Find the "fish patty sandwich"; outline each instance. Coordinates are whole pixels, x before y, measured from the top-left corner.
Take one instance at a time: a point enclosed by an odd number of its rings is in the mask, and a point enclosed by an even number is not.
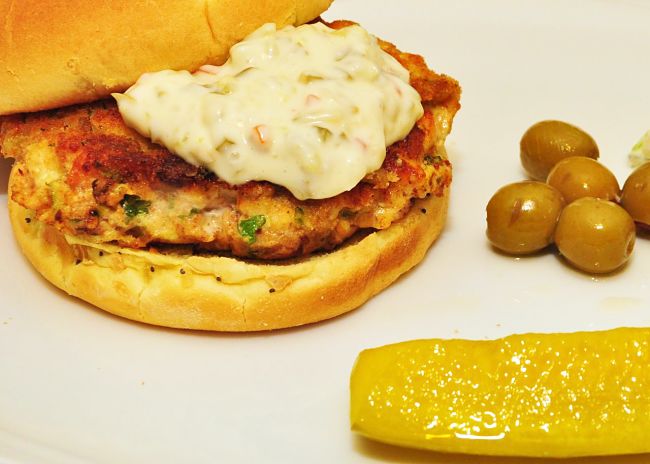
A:
[[[90,9],[81,0],[1,1],[0,11],[6,19],[0,42],[0,153],[14,160],[9,182],[9,210],[16,239],[28,259],[45,278],[64,291],[112,313],[138,321],[169,327],[225,331],[259,331],[295,326],[330,318],[358,307],[422,260],[444,226],[452,171],[443,146],[459,104],[460,88],[456,80],[429,70],[422,57],[402,52],[349,21],[323,22],[317,18],[330,2],[326,0],[264,2],[219,0],[189,1],[100,0]]]

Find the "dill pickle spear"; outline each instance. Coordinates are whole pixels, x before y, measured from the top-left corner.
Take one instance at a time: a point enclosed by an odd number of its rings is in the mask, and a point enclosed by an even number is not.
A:
[[[607,331],[563,334],[527,334],[486,341],[454,340],[417,340],[366,350],[359,355],[351,375],[351,425],[353,430],[372,439],[397,445],[446,452],[504,456],[569,457],[641,453],[650,452],[650,368],[650,329],[621,328]]]

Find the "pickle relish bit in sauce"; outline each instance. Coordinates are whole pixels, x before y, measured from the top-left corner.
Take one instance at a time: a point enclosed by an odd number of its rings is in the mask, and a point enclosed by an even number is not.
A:
[[[206,65],[194,74],[184,71],[167,71],[145,74],[124,94],[113,94],[126,124],[193,164],[206,167],[227,183],[238,185],[252,180],[267,181],[284,186],[298,199],[321,199],[335,196],[351,189],[367,174],[380,168],[384,160],[387,146],[406,137],[423,112],[419,94],[409,84],[409,73],[399,62],[380,48],[375,37],[357,25],[335,30],[320,23],[277,29],[274,24],[266,24],[231,48],[229,60],[221,66]]]

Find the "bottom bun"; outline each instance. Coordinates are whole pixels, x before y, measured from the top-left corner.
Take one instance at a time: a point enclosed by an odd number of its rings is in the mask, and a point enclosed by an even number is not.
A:
[[[415,201],[408,215],[387,229],[360,236],[333,251],[294,260],[267,263],[210,255],[194,255],[188,250],[138,250],[88,242],[62,233],[34,219],[33,213],[9,199],[9,211],[14,233],[25,255],[45,278],[66,292],[111,313],[130,319],[166,327],[233,332],[270,330],[308,324],[337,316],[360,306],[422,260],[427,250],[439,235],[445,222],[448,202],[448,188],[444,194]]]

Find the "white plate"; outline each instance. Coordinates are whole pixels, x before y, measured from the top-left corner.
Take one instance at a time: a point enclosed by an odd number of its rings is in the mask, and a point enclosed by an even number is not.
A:
[[[623,180],[629,172],[625,157],[635,140],[650,127],[649,4],[643,1],[516,1],[430,1],[402,0],[395,2],[339,0],[324,17],[352,19],[405,50],[423,54],[432,68],[456,77],[463,86],[462,106],[447,146],[455,169],[448,227],[420,266],[362,308],[339,319],[299,329],[259,335],[221,335],[159,329],[119,319],[63,295],[36,274],[16,249],[6,214],[6,182],[9,162],[0,163],[0,463],[137,463],[292,462],[327,463],[400,462],[473,463],[478,459],[408,451],[369,442],[350,434],[348,423],[348,378],[355,356],[363,348],[420,337],[457,337],[484,338],[529,331],[564,331],[650,325],[650,243],[638,239],[635,255],[623,273],[596,279],[573,271],[552,254],[519,259],[494,254],[484,239],[486,201],[500,185],[523,178],[518,159],[518,139],[531,123],[551,117],[570,121],[590,132],[599,143],[603,160]],[[648,456],[622,459],[616,462],[644,463]],[[489,463],[516,462],[502,459],[484,460]],[[610,462],[596,459],[575,462]]]

